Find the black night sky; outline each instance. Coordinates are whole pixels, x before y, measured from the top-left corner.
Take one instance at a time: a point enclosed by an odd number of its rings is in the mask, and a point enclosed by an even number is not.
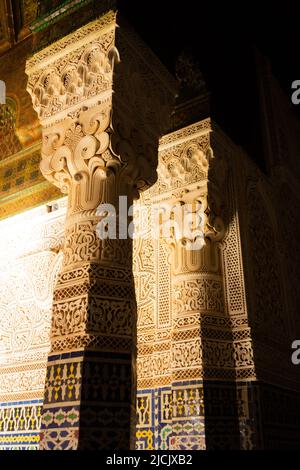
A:
[[[250,1],[209,1],[186,0],[179,2],[168,0],[120,0],[118,5],[130,22],[168,68],[174,73],[174,65],[179,54],[184,51],[192,54],[198,62],[207,84],[207,88],[212,94],[212,107],[214,119],[226,130],[236,143],[243,145],[259,163],[259,141],[257,129],[259,118],[257,80],[254,53],[255,48],[270,59],[274,75],[278,78],[287,95],[291,97],[291,83],[300,77],[300,4],[290,2]],[[294,110],[300,117],[300,109]]]

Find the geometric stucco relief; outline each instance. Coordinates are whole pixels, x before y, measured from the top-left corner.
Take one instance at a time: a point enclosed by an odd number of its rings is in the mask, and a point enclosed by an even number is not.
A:
[[[15,260],[14,265],[9,267],[7,270],[2,270],[0,274],[0,294],[2,301],[1,305],[0,326],[0,342],[1,362],[21,360],[27,359],[33,352],[39,350],[48,345],[48,339],[51,311],[52,301],[51,294],[58,266],[56,253],[51,252],[44,252],[30,255],[23,259]]]
[[[0,229],[1,252],[0,289],[0,399],[8,400],[35,397],[40,396],[44,387],[44,383],[46,360],[50,345],[49,336],[53,293],[53,289],[62,259],[59,251],[62,240],[64,221],[64,203],[60,202],[62,208],[52,213],[47,213],[46,206],[30,211],[22,215],[1,222]]]

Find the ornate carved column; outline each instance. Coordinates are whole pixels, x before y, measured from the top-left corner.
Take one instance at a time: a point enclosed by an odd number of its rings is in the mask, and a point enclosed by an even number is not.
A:
[[[214,161],[218,160],[218,177],[224,181],[224,166],[219,158],[214,158],[211,146],[211,121],[207,119],[164,136],[160,142],[158,182],[143,194],[144,213],[139,207],[138,223],[148,236],[147,240],[135,240],[136,262],[135,274],[138,290],[138,405],[138,424],[137,443],[139,448],[172,449],[205,449],[204,394],[203,382],[206,377],[207,361],[212,368],[217,361],[215,353],[209,353],[206,340],[213,337],[214,331],[207,333],[210,324],[222,325],[225,312],[220,245],[225,232],[220,205],[225,200],[221,197],[222,185],[211,174]],[[152,227],[157,227],[160,233],[151,233]],[[143,292],[147,289],[149,293],[146,300]],[[148,211],[156,222],[149,220]],[[147,279],[147,288],[142,288]]]
[[[174,92],[174,85],[167,72],[133,32],[112,11],[34,55],[27,63],[28,90],[43,127],[42,161],[40,167],[44,176],[68,195],[68,211],[66,220],[63,267],[56,286],[54,296],[51,336],[51,351],[49,355],[42,420],[41,449],[76,449],[127,448],[134,445],[134,432],[130,432],[130,414],[132,431],[134,427],[135,408],[136,304],[132,273],[132,240],[127,236],[124,218],[120,219],[119,196],[126,196],[128,208],[141,191],[156,181],[158,139],[168,124]],[[97,210],[100,204],[112,204],[116,209],[116,239],[100,239],[96,233],[97,224],[107,213],[106,207]]]
[[[164,168],[164,182],[169,181],[174,190],[168,196],[169,211],[167,215],[172,221],[178,219],[176,213],[180,207],[184,215],[184,230],[176,232],[169,241],[171,273],[172,325],[171,365],[172,369],[171,401],[172,405],[172,432],[170,438],[170,449],[195,449],[202,450],[206,448],[204,380],[208,361],[213,363],[212,350],[207,353],[205,329],[202,324],[206,315],[224,315],[224,298],[222,284],[222,272],[218,245],[225,233],[225,226],[221,217],[219,185],[211,183],[209,174],[214,159],[207,133],[200,134],[180,147],[180,159],[175,158],[179,153],[179,147],[165,148],[161,144],[161,163]]]
[[[240,243],[239,224],[232,174],[232,153],[227,152],[228,144],[223,134],[207,119],[166,135],[160,141],[158,182],[143,194],[144,205],[150,209],[162,205],[161,217],[155,226],[169,229],[159,237],[150,237],[143,245],[138,239],[135,245],[138,263],[135,272],[138,289],[138,347],[138,423],[137,444],[139,448],[177,449],[230,448],[249,448],[249,431],[252,417],[247,410],[247,380],[255,377],[251,335],[247,317],[242,256]],[[187,232],[175,231],[177,209],[186,207],[189,214]],[[146,302],[142,288],[145,278],[154,285]],[[145,215],[144,229],[151,225]],[[139,222],[143,229],[143,218]]]

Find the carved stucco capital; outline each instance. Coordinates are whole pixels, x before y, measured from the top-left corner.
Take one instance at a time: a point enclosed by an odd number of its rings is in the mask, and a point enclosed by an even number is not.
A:
[[[69,195],[69,209],[73,212],[96,209],[100,202],[108,202],[103,190],[103,181],[109,183],[110,177],[119,194],[126,194],[130,191],[134,198],[141,191],[156,181],[158,140],[168,126],[175,89],[173,80],[150,52],[128,26],[123,24],[117,13],[111,11],[101,18],[90,23],[38,53],[27,61],[28,88],[35,109],[43,127],[42,158],[40,167],[45,178]]]
[[[155,204],[161,205],[161,222],[160,239],[168,246],[170,254],[169,260],[175,273],[202,271],[217,272],[218,268],[218,243],[222,241],[226,233],[226,208],[224,204],[224,191],[226,190],[227,166],[223,158],[219,156],[215,157],[211,142],[212,125],[209,118],[163,137],[160,142],[159,166],[158,171],[159,177],[157,183],[148,190]],[[180,223],[182,231],[175,228],[178,208],[181,208],[183,216]],[[166,237],[164,227],[172,225]],[[188,214],[185,220],[184,214]]]

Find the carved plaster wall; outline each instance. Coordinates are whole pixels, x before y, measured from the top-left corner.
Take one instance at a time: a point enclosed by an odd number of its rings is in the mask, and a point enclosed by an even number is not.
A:
[[[0,388],[0,449],[33,449],[38,447],[42,401],[45,383],[46,363],[50,345],[49,338],[53,294],[53,290],[62,261],[61,250],[65,214],[65,203],[61,200],[56,204],[61,209],[48,214],[46,205],[0,222]]]

